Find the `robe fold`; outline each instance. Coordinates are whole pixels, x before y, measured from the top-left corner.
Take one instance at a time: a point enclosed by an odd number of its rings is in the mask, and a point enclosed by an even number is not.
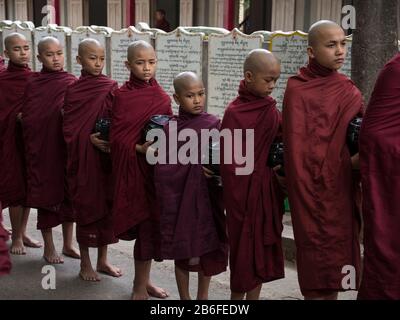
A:
[[[66,150],[62,128],[62,115],[61,111],[64,104],[64,98],[67,87],[76,81],[76,77],[64,71],[54,72],[43,69],[40,73],[36,74],[29,83],[25,91],[22,113],[22,124],[26,158],[27,186],[27,206],[38,209],[38,226],[45,229],[54,227],[63,222],[70,222],[74,220],[73,213],[68,195],[65,173],[66,167]]]
[[[245,130],[254,129],[254,154],[246,155],[254,158],[254,171],[249,175],[237,175],[236,168],[244,167],[235,161],[234,148],[222,140],[221,150],[228,151],[232,154],[233,163],[229,164],[226,158],[221,151],[222,158],[221,173],[224,190],[224,200],[226,208],[228,233],[230,248],[231,291],[239,293],[249,292],[263,283],[279,279],[284,277],[284,263],[281,238],[283,228],[282,221],[284,210],[283,196],[281,195],[272,169],[267,166],[267,161],[270,147],[278,133],[280,122],[280,114],[276,107],[276,101],[270,97],[262,98],[252,95],[247,89],[244,81],[242,81],[239,90],[239,96],[227,107],[223,120],[221,130],[227,130],[242,129],[242,150],[237,150],[245,154],[247,144]],[[239,148],[236,141],[235,148]]]
[[[172,115],[171,100],[154,78],[148,83],[137,79],[132,73],[130,81],[116,91],[113,106],[111,131],[110,135],[112,166],[114,182],[113,217],[114,233],[121,240],[132,240],[137,238],[135,245],[135,258],[141,260],[149,260],[158,255],[159,241],[157,236],[159,217],[159,210],[156,200],[154,181],[154,167],[149,165],[146,160],[146,156],[136,152],[136,144],[144,144],[141,140],[144,127],[153,115],[161,114]]]
[[[65,96],[63,124],[64,137],[67,147],[68,158],[67,165],[67,179],[72,205],[76,215],[77,231],[77,242],[88,247],[99,247],[117,242],[113,233],[111,211],[112,207],[111,166],[111,160],[110,155],[102,152],[91,143],[90,136],[94,131],[96,120],[103,118],[111,118],[111,110],[113,98],[113,92],[118,88],[118,84],[104,75],[93,76],[83,72],[81,78],[69,87]]]
[[[11,270],[11,262],[9,254],[9,249],[7,243],[9,237],[7,231],[3,229],[2,220],[2,204],[0,201],[0,276],[9,274]]]
[[[25,179],[25,171],[22,132],[20,126],[17,120],[17,114],[21,112],[23,96],[25,88],[29,79],[33,74],[27,66],[19,66],[14,64],[10,61],[6,70],[0,73],[0,168],[0,200],[5,208],[9,206],[16,206],[25,204],[25,192],[26,188]]]
[[[198,157],[198,164],[181,164],[178,159],[178,164],[156,164],[154,175],[157,198],[160,208],[161,259],[176,259],[176,264],[184,270],[193,271],[202,271],[207,276],[212,276],[225,271],[227,266],[228,253],[224,209],[222,201],[222,191],[214,179],[207,182],[201,163],[201,157]],[[214,116],[204,113],[197,115],[189,114],[181,109],[178,116],[171,120],[165,131],[168,142],[171,137],[168,132],[172,123],[176,124],[178,130],[173,135],[187,129],[195,130],[197,134],[197,141],[191,146],[196,147],[200,151],[199,155],[204,154],[206,150],[201,150],[201,130],[219,129],[220,121]],[[188,263],[191,258],[200,258],[198,263],[192,266]],[[177,148],[167,150],[167,154],[173,152],[177,154]],[[180,141],[177,145],[178,149],[185,143]]]
[[[364,262],[363,275],[358,299],[389,300],[400,300],[400,240],[399,236],[400,224],[400,87],[400,54],[397,54],[392,60],[388,62],[379,75],[363,121],[360,137],[360,166],[362,178],[363,196],[364,240]]]
[[[283,138],[285,146],[285,168],[292,220],[297,251],[296,260],[300,287],[303,295],[311,295],[316,292],[330,292],[343,291],[342,282],[345,275],[342,271],[345,266],[353,266],[356,273],[356,284],[358,288],[360,273],[360,247],[359,243],[360,215],[356,201],[359,196],[359,182],[353,175],[349,149],[346,143],[346,131],[352,119],[363,113],[363,102],[361,94],[352,81],[344,75],[321,66],[311,58],[309,65],[301,69],[299,74],[289,79],[285,95],[283,109]]]
[[[4,58],[0,56],[0,72],[4,71],[5,69],[6,71],[5,62]]]

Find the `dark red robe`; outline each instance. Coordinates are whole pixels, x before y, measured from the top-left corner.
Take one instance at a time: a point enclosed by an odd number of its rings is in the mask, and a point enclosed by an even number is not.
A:
[[[17,114],[21,111],[23,94],[28,81],[33,74],[27,66],[20,66],[13,64],[10,60],[7,70],[0,73],[0,168],[0,201],[2,201],[4,207],[22,205],[25,203],[25,184],[23,154],[23,141],[21,135],[21,129],[17,121]]]
[[[135,258],[139,260],[149,260],[160,254],[155,252],[159,247],[157,236],[159,215],[158,206],[156,200],[153,172],[154,168],[147,163],[146,156],[136,152],[136,144],[142,144],[142,132],[146,124],[153,115],[162,114],[172,115],[171,102],[170,98],[154,79],[147,83],[136,78],[132,74],[130,80],[116,92],[113,107],[113,113],[111,131],[110,135],[112,166],[114,181],[113,214],[114,224],[114,231],[117,237],[123,240],[132,240],[137,238],[135,246]]]
[[[224,200],[226,208],[228,233],[230,248],[231,290],[238,293],[248,292],[265,282],[276,280],[284,277],[284,263],[281,239],[281,234],[283,229],[282,218],[284,211],[283,197],[279,194],[274,174],[271,168],[267,167],[267,160],[270,147],[278,132],[280,123],[280,115],[277,109],[275,100],[270,97],[262,98],[252,95],[247,89],[244,81],[242,81],[239,90],[239,96],[226,108],[221,130],[227,130],[242,129],[242,148],[239,152],[245,153],[246,139],[245,129],[254,129],[254,154],[249,156],[254,157],[254,170],[251,175],[237,175],[236,171],[241,165],[236,164],[233,156],[233,164],[229,164],[223,155],[222,150],[226,149],[233,154],[234,149],[222,140],[221,149],[222,158],[221,173],[224,190]]]
[[[397,54],[383,69],[379,76],[363,121],[360,139],[360,163],[362,179],[363,195],[364,241],[364,264],[362,280],[358,299],[386,299],[400,300],[400,240],[399,236],[400,224],[400,135],[400,54]]]
[[[0,72],[4,71],[5,69],[6,71],[5,63],[5,59],[4,61],[3,57],[0,56]]]
[[[27,168],[27,206],[38,209],[38,229],[46,229],[54,227],[63,222],[70,222],[74,221],[72,210],[68,199],[65,175],[66,161],[66,151],[62,128],[62,115],[61,110],[64,104],[64,98],[67,87],[77,81],[74,76],[64,71],[54,72],[43,70],[33,77],[26,89],[22,111],[23,115],[22,122]]]
[[[111,168],[111,160],[110,155],[102,152],[91,143],[90,136],[94,131],[96,120],[103,118],[111,118],[111,110],[113,98],[113,93],[118,87],[118,83],[103,75],[93,76],[83,72],[81,78],[68,88],[65,98],[63,125],[64,137],[66,142],[68,155],[67,168],[67,179],[71,200],[76,217],[77,228],[76,232],[78,243],[87,247],[99,247],[118,242],[113,233],[111,211],[112,207]]]
[[[156,164],[154,175],[157,198],[161,208],[160,219],[161,247],[161,259],[176,259],[176,264],[186,271],[202,271],[207,276],[212,276],[226,271],[228,259],[228,248],[224,210],[222,200],[222,190],[214,180],[207,181],[201,163],[201,156],[198,160],[199,164],[191,164],[185,165],[179,164]],[[190,114],[180,109],[178,117],[171,120],[170,124],[175,123],[177,128],[176,136],[183,130],[187,129],[196,130],[198,139],[198,150],[201,150],[201,129],[219,129],[220,120],[214,116],[204,113],[197,115]],[[199,263],[193,266],[188,263],[191,258],[200,258]],[[165,130],[168,142],[170,126],[166,126]],[[168,151],[178,154],[176,148]],[[179,142],[178,147],[182,146],[185,142]],[[215,193],[218,197],[210,197]]]
[[[11,264],[7,242],[9,237],[7,231],[3,229],[2,220],[2,204],[0,201],[0,276],[9,274],[11,270]]]
[[[342,291],[342,280],[347,274],[342,273],[343,266],[354,266],[358,285],[360,273],[360,247],[359,242],[360,218],[355,201],[357,197],[349,149],[346,143],[346,134],[348,126],[352,119],[363,111],[363,102],[361,94],[352,81],[342,74],[323,67],[312,59],[308,66],[301,69],[299,74],[289,79],[284,99],[283,120],[283,138],[285,146],[285,167],[288,191],[297,252],[297,266],[299,282],[303,295],[312,295],[316,292],[324,293]]]

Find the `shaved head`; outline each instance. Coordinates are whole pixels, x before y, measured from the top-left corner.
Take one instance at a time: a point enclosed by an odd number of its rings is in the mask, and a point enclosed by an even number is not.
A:
[[[54,37],[49,37],[51,36],[47,37],[46,37],[41,40],[40,41],[38,44],[38,54],[40,55],[47,49],[48,45],[53,44],[55,44],[61,47],[62,47],[60,41]]]
[[[343,31],[343,33],[344,33],[343,29],[336,23],[332,21],[328,20],[322,20],[315,23],[310,27],[308,35],[308,44],[311,48],[312,47],[316,45],[320,39],[322,34],[328,29],[339,29]]]
[[[136,53],[142,50],[150,50],[154,52],[155,53],[153,46],[147,42],[142,40],[138,40],[129,45],[128,50],[128,61],[130,61],[135,57]]]
[[[23,35],[19,33],[10,33],[4,40],[5,50],[6,50],[10,51],[14,43],[14,41],[18,39],[19,40],[27,41],[26,37]]]
[[[103,49],[104,51],[104,47],[98,40],[90,38],[87,38],[80,42],[78,48],[78,55],[80,56],[82,56],[86,53],[92,49]]]
[[[250,52],[247,56],[244,63],[244,73],[249,72],[253,73],[253,74],[277,65],[281,65],[279,59],[273,54],[269,51],[264,49],[255,49]]]
[[[182,91],[186,90],[193,85],[198,85],[204,87],[203,81],[202,80],[196,73],[192,72],[182,72],[176,76],[173,83],[175,91],[175,93],[179,95]]]

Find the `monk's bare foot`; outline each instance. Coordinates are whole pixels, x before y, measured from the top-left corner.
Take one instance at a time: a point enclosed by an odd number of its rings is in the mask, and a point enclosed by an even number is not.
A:
[[[142,289],[138,289],[134,287],[133,290],[131,298],[131,300],[138,300],[136,301],[148,300],[150,296],[149,295],[148,291],[144,288]]]
[[[26,254],[26,250],[24,245],[22,239],[13,239],[12,242],[10,250],[10,253],[14,255],[24,255]]]
[[[97,272],[101,273],[114,277],[121,277],[122,275],[122,270],[108,263],[104,263],[106,264],[98,265],[97,266]]]
[[[26,247],[33,248],[41,248],[43,246],[41,242],[34,239],[33,239],[27,235],[24,235],[23,238],[23,243]]]
[[[81,270],[79,274],[80,278],[85,281],[92,282],[100,282],[101,280],[101,279],[98,274],[94,271],[92,267],[88,267],[84,266],[81,265]]]
[[[169,295],[167,291],[159,287],[157,287],[151,284],[150,283],[147,287],[147,291],[150,296],[161,299],[165,299],[169,297]]]
[[[70,258],[76,259],[80,259],[81,257],[78,249],[74,248],[75,247],[67,248],[64,247],[62,253],[66,256]]]
[[[0,224],[10,237],[12,234],[12,229],[8,227],[7,227],[2,223],[0,221]]]
[[[50,249],[45,249],[44,255],[43,257],[48,264],[63,264],[64,262],[63,258],[54,250]]]

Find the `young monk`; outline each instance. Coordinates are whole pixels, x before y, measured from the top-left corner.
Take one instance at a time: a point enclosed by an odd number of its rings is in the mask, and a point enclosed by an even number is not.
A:
[[[157,199],[161,207],[160,221],[161,243],[161,259],[175,259],[175,271],[177,284],[181,300],[190,300],[189,283],[189,271],[198,272],[198,281],[197,300],[207,300],[211,277],[226,271],[228,259],[227,240],[224,211],[222,200],[222,190],[212,178],[208,181],[203,171],[201,163],[201,154],[207,150],[201,150],[201,142],[200,135],[202,129],[219,129],[220,119],[204,112],[205,102],[205,89],[202,80],[195,74],[191,72],[185,72],[178,75],[174,81],[175,94],[174,98],[179,107],[179,115],[173,119],[165,129],[167,137],[166,145],[169,145],[169,137],[168,130],[173,125],[177,126],[177,135],[181,131],[187,129],[195,130],[198,136],[198,150],[203,152],[199,153],[198,164],[181,164],[178,158],[178,164],[156,164],[154,177],[156,188]],[[182,142],[177,145],[178,149],[169,150],[166,155],[173,151],[177,154]]]
[[[359,242],[360,220],[356,205],[356,182],[353,178],[352,167],[357,165],[357,155],[352,159],[346,143],[346,134],[349,124],[364,108],[361,94],[352,81],[338,71],[343,65],[346,55],[346,39],[343,30],[336,23],[329,21],[319,21],[312,26],[309,32],[309,65],[301,69],[297,75],[289,79],[284,99],[283,116],[283,135],[285,147],[285,171],[297,252],[297,266],[300,288],[305,299],[316,299],[320,300],[337,299],[338,292],[347,289],[342,287],[342,280],[349,273],[342,273],[345,266],[351,266],[353,281],[357,283],[353,290],[358,287],[360,266],[360,249]]]
[[[382,300],[400,300],[400,243],[398,234],[400,229],[400,202],[399,198],[400,192],[399,178],[400,172],[399,166],[400,160],[400,93],[399,89],[400,69],[400,54],[397,54],[392,60],[388,62],[381,72],[378,78],[364,118],[360,136],[360,166],[362,179],[363,197],[364,237],[364,265],[361,285],[357,299]]]
[[[129,45],[127,67],[131,73],[130,80],[121,88],[117,91],[113,105],[113,114],[110,140],[114,182],[115,187],[113,208],[114,230],[117,237],[123,240],[131,240],[136,239],[134,254],[135,262],[135,275],[133,291],[133,299],[140,300],[148,299],[149,295],[161,298],[168,297],[167,291],[152,285],[149,278],[152,259],[159,259],[160,255],[157,235],[159,214],[155,197],[155,190],[153,178],[153,168],[146,161],[146,151],[151,142],[143,144],[141,140],[143,128],[153,115],[162,114],[172,115],[171,100],[154,78],[157,64],[157,58],[153,47],[144,41],[137,41]]]
[[[8,239],[8,235],[7,231],[3,228],[2,221],[2,205],[0,201],[0,276],[6,275],[10,273],[11,267],[11,263],[8,251],[7,243],[6,243]]]
[[[224,201],[226,207],[230,252],[231,288],[231,300],[255,300],[259,299],[261,289],[263,283],[279,279],[284,277],[284,261],[281,241],[283,208],[283,200],[278,193],[278,187],[273,170],[266,166],[270,147],[278,133],[280,122],[280,114],[276,106],[276,101],[270,96],[280,75],[280,63],[274,55],[265,49],[257,49],[250,52],[244,63],[244,79],[240,84],[238,97],[227,107],[223,120],[221,130],[229,130],[233,134],[234,129],[242,129],[243,151],[253,141],[246,141],[246,130],[250,129],[254,130],[254,154],[247,155],[254,160],[254,169],[248,175],[239,175],[236,170],[242,166],[237,164],[233,155],[233,165],[225,160],[224,153],[229,152],[234,155],[234,146],[227,143],[224,138],[221,148],[222,155],[221,174],[224,189]]]
[[[26,39],[23,35],[16,33],[12,33],[6,37],[4,41],[5,47],[5,56],[10,59],[6,70],[0,73],[0,186],[0,200],[5,208],[9,207],[12,232],[12,242],[10,252],[17,255],[22,255],[26,253],[25,246],[29,247],[38,248],[42,246],[39,242],[29,237],[26,233],[27,224],[30,211],[30,208],[24,208],[26,191],[23,156],[23,150],[21,132],[20,128],[17,123],[17,116],[21,109],[23,93],[26,86],[27,82],[33,74],[28,66],[30,59],[30,48]]]
[[[80,277],[86,281],[100,281],[100,277],[92,267],[89,254],[89,247],[98,248],[97,271],[111,276],[118,277],[122,276],[121,270],[111,265],[107,259],[107,245],[118,242],[113,232],[111,215],[112,203],[111,174],[111,160],[109,154],[109,143],[99,139],[100,133],[92,133],[95,126],[96,120],[103,118],[111,119],[111,112],[113,93],[118,87],[117,82],[110,79],[102,74],[105,61],[105,54],[104,49],[98,41],[93,39],[85,39],[79,45],[77,61],[82,67],[82,74],[79,80],[68,88],[65,99],[63,123],[64,136],[67,146],[68,153],[67,172],[68,184],[73,207],[76,214],[77,227],[76,232],[81,254],[81,264]]]
[[[26,89],[22,111],[22,121],[27,168],[27,202],[31,207],[38,208],[38,228],[42,233],[44,241],[44,259],[51,264],[63,263],[63,259],[57,252],[54,245],[51,229],[63,223],[63,231],[64,241],[63,254],[75,258],[79,258],[79,254],[72,244],[72,239],[74,215],[68,200],[68,196],[65,191],[65,177],[66,155],[62,129],[62,116],[61,111],[67,86],[72,84],[77,80],[74,76],[63,71],[64,63],[63,49],[59,41],[52,37],[46,37],[38,43],[38,59],[43,65],[42,71],[31,80]]]

